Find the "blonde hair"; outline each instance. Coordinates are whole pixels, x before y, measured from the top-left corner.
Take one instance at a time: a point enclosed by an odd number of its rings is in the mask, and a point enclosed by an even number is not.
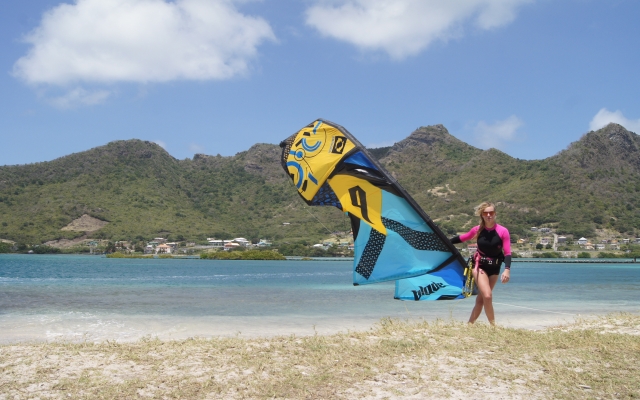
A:
[[[474,211],[476,216],[479,216],[480,220],[479,228],[475,235],[473,239],[477,239],[482,230],[485,229],[485,222],[483,218],[482,219],[482,214],[486,208],[493,207],[495,212],[495,206],[493,203],[489,202],[484,202],[475,207]]]

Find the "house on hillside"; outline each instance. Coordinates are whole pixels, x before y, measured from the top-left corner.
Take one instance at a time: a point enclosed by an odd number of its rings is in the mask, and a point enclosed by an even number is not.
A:
[[[586,238],[582,237],[583,238],[578,239],[577,244],[581,246],[583,246],[587,244],[588,240]]]
[[[234,238],[232,241],[242,246],[247,247],[252,243],[248,240],[244,238]]]
[[[130,252],[132,247],[129,242],[125,241],[116,241],[114,245],[115,245],[116,250],[122,252]]]
[[[241,245],[233,241],[228,241],[228,242],[224,244],[224,250],[228,251],[229,250],[235,249],[240,247]]]
[[[567,239],[565,236],[558,236],[557,241],[558,244],[562,244],[566,243]]]
[[[217,249],[224,249],[225,243],[225,242],[229,242],[231,241],[226,241],[219,239],[211,238],[207,238],[207,240],[210,246]]]
[[[156,254],[170,254],[174,251],[173,250],[172,246],[168,246],[170,245],[163,243],[156,246],[155,251]]]

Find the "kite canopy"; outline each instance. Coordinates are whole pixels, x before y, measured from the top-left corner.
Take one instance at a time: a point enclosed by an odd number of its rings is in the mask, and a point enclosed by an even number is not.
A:
[[[367,151],[346,129],[339,125],[325,120],[316,120],[282,142],[282,166],[291,178],[301,197],[311,206],[322,205],[334,206],[349,214],[354,238],[354,258],[353,285],[367,284],[392,280],[396,281],[395,298],[403,300],[435,300],[463,298],[467,296],[463,291],[465,284],[465,261],[455,247],[400,185]]]

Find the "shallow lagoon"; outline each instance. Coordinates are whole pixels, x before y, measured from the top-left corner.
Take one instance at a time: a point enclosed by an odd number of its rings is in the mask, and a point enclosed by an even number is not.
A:
[[[435,302],[402,302],[393,299],[393,282],[355,287],[351,284],[351,261],[233,261],[186,259],[110,259],[94,256],[0,255],[0,343],[35,340],[134,340],[146,336],[156,336],[165,339],[199,336],[268,336],[282,334],[309,335],[368,328],[384,317],[467,320],[473,299]],[[512,270],[512,282],[506,285],[498,284],[494,294],[497,322],[503,325],[536,329],[584,317],[615,312],[639,312],[640,308],[640,264],[601,264],[519,263],[515,260]]]

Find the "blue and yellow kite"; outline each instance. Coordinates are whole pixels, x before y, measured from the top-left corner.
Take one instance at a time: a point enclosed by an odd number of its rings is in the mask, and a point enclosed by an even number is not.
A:
[[[353,285],[367,284],[392,280],[396,281],[395,298],[403,300],[429,300],[460,299],[470,295],[465,272],[466,262],[454,246],[401,186],[367,151],[346,129],[339,125],[325,120],[316,120],[282,142],[282,166],[291,178],[299,193],[309,206],[321,205],[334,206],[349,214],[354,237],[354,260]]]

